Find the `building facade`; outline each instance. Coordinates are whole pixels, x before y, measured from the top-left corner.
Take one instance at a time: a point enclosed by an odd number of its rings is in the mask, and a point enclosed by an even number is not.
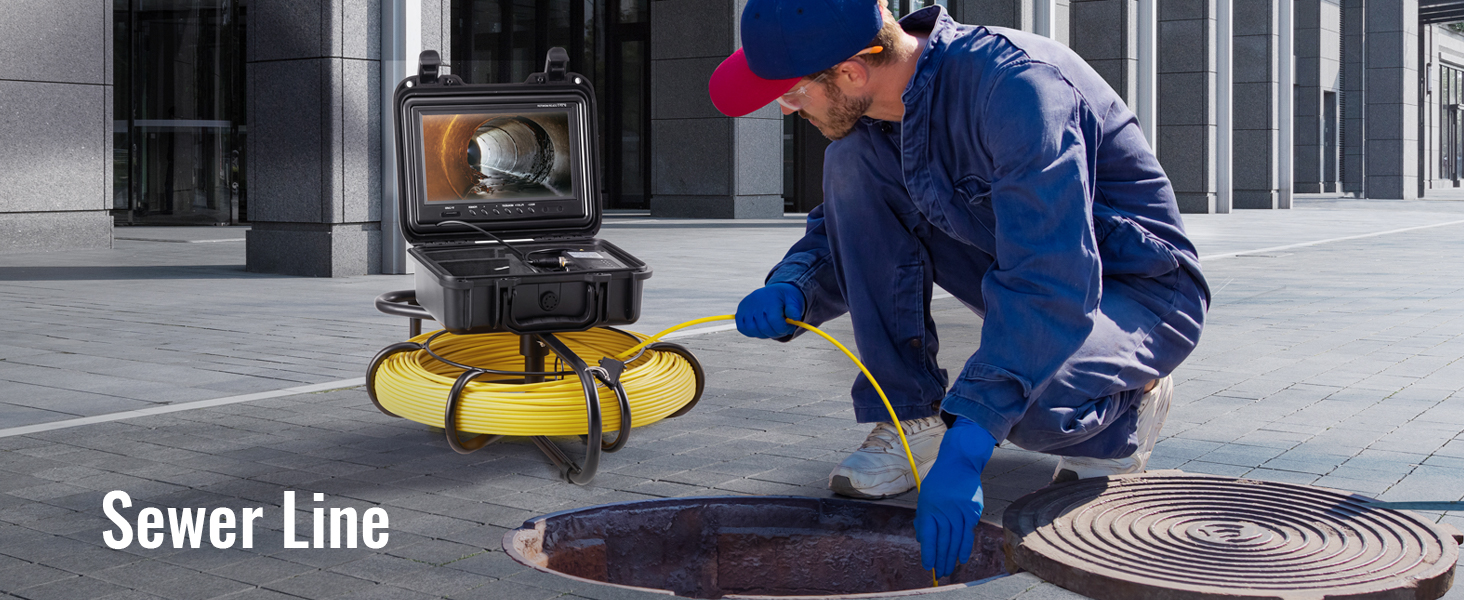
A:
[[[0,136],[12,141],[0,154],[0,253],[110,246],[114,226],[248,224],[248,269],[320,277],[408,270],[397,226],[390,97],[394,84],[414,70],[421,49],[438,49],[452,72],[473,83],[520,81],[540,68],[549,47],[569,50],[572,69],[589,77],[597,89],[605,206],[667,217],[758,218],[807,211],[822,201],[820,172],[827,142],[808,123],[770,107],[741,118],[727,118],[714,109],[704,87],[713,68],[737,47],[741,0],[334,0],[310,4],[249,0],[122,0],[60,3],[18,0],[0,27]],[[1290,208],[1292,193],[1335,193],[1379,199],[1429,198],[1464,180],[1464,34],[1446,23],[1464,20],[1464,0],[938,0],[960,22],[1017,28],[1052,37],[1076,50],[1129,102],[1174,184],[1184,212]],[[889,0],[897,16],[922,8],[922,0]]]

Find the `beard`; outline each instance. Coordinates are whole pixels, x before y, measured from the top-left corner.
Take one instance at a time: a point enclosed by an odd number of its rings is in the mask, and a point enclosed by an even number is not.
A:
[[[824,136],[830,140],[837,141],[847,136],[860,117],[864,115],[872,104],[872,97],[868,96],[855,98],[844,95],[838,86],[831,84],[824,84],[825,94],[829,103],[828,115],[822,123],[814,121],[815,125]],[[800,111],[800,115],[804,118],[813,121],[805,111]]]

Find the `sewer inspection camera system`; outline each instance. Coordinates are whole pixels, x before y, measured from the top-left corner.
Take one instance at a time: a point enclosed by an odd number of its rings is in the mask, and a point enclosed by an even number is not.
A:
[[[626,444],[631,427],[685,414],[696,404],[704,387],[704,371],[689,349],[667,341],[641,345],[642,336],[612,327],[635,322],[639,318],[643,282],[653,274],[645,263],[607,241],[596,239],[602,216],[595,100],[589,79],[567,70],[568,54],[561,48],[550,49],[544,70],[521,84],[467,84],[455,74],[440,74],[441,59],[435,50],[422,52],[418,76],[405,78],[394,93],[400,225],[416,263],[415,289],[384,293],[375,300],[379,311],[411,319],[411,340],[386,347],[370,362],[367,391],[381,412],[443,428],[449,445],[459,453],[470,453],[507,435],[529,436],[571,482],[585,484],[595,476],[601,452],[614,452]],[[580,436],[586,446],[582,463],[572,459],[548,436]],[[421,320],[436,320],[444,329],[423,336]],[[619,423],[612,441],[601,438],[605,423]],[[601,385],[615,409],[601,411]],[[603,356],[596,365],[588,365],[581,354]],[[480,434],[465,441],[459,432]]]

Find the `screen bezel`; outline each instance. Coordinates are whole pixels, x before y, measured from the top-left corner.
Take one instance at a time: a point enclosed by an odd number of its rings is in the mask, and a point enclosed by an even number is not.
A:
[[[442,237],[446,234],[460,234],[481,237],[470,228],[458,225],[436,226],[445,219],[435,216],[439,209],[455,205],[452,201],[427,202],[426,195],[425,152],[422,122],[423,115],[470,114],[489,114],[502,115],[561,112],[567,114],[572,195],[528,201],[572,201],[577,211],[551,217],[508,221],[463,215],[451,219],[477,224],[495,232],[536,231],[553,230],[578,231],[597,229],[599,201],[592,141],[590,106],[570,94],[558,94],[551,97],[543,95],[508,95],[474,96],[435,95],[406,98],[400,126],[404,138],[401,176],[407,178],[400,187],[408,196],[401,203],[406,210],[405,228],[419,236]],[[508,203],[522,200],[481,201],[464,199],[460,204],[481,203],[485,204]]]

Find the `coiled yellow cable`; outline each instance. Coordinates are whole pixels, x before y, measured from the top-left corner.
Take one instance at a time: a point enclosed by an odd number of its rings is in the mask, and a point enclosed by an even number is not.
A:
[[[588,427],[583,388],[575,375],[540,383],[494,383],[491,373],[471,382],[464,390],[458,406],[457,426],[463,432],[517,436],[569,436],[586,434]],[[438,361],[424,351],[394,353],[383,362],[375,377],[377,400],[391,412],[414,421],[436,426],[443,425],[446,398],[462,369]],[[648,425],[675,413],[695,395],[695,375],[689,362],[674,353],[650,351],[628,365],[620,380],[630,400],[633,427]],[[446,334],[433,341],[433,351],[452,361],[496,370],[517,371],[523,368],[519,337],[510,333],[461,336]],[[557,335],[566,345],[590,365],[601,357],[612,356],[634,343],[624,335],[604,329]],[[619,430],[620,410],[613,391],[599,386],[604,429],[611,432]],[[425,333],[410,340],[422,344],[432,333]]]

